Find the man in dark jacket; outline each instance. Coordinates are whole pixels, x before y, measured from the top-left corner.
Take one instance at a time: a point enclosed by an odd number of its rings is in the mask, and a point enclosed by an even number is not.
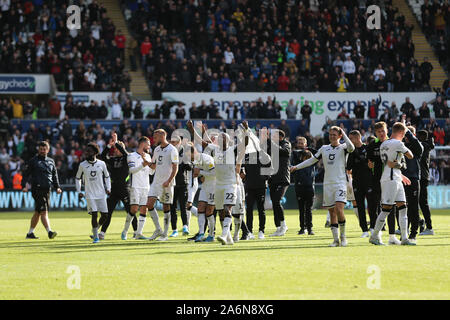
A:
[[[130,188],[128,179],[129,173],[129,169],[127,161],[128,152],[126,151],[123,142],[117,140],[117,134],[114,132],[108,145],[104,149],[99,158],[106,163],[109,174],[110,172],[111,182],[111,193],[107,200],[108,214],[101,216],[99,223],[102,227],[99,235],[99,239],[103,239],[111,221],[112,214],[119,202],[122,201],[123,204],[127,213],[127,220],[131,220],[133,227],[135,233],[137,229],[137,218],[131,214],[130,207]]]
[[[192,164],[182,161],[179,163],[177,175],[175,177],[176,183],[174,188],[174,192],[173,203],[171,207],[171,219],[172,233],[170,237],[178,237],[177,224],[177,200],[180,207],[181,216],[183,225],[183,235],[189,235],[188,227],[187,214],[186,208],[188,196],[188,171],[192,171]],[[178,136],[172,136],[170,142],[174,147],[178,149],[179,153],[179,159],[183,159],[184,153],[184,149],[181,145],[181,138]]]
[[[300,229],[297,235],[303,235],[307,229],[309,235],[314,235],[312,228],[312,210],[314,195],[315,174],[316,174],[315,166],[311,166],[294,172],[293,176],[295,183],[295,188],[299,211],[299,215]],[[298,148],[292,151],[292,165],[294,166],[304,161],[317,152],[316,150],[308,148],[306,138],[302,137],[297,137],[296,141],[297,143],[296,147]]]
[[[420,186],[419,205],[425,220],[426,228],[420,235],[434,235],[434,231],[432,227],[431,215],[430,210],[428,203],[428,194],[427,190],[429,179],[430,151],[435,148],[433,136],[428,137],[428,133],[425,129],[417,132],[417,137],[421,143],[424,149],[420,161]]]
[[[402,174],[408,178],[411,182],[410,184],[404,186],[408,207],[407,216],[408,214],[408,221],[410,224],[410,232],[409,239],[414,241],[418,232],[419,226],[419,202],[420,188],[421,170],[420,161],[423,151],[423,147],[419,140],[415,136],[415,128],[411,126],[408,126],[409,131],[406,131],[405,140],[405,146],[410,149],[414,156],[412,159],[405,158],[407,167],[402,169]]]
[[[38,223],[40,218],[42,223],[46,229],[50,240],[56,237],[57,233],[51,230],[50,223],[48,216],[50,192],[51,185],[55,189],[58,194],[62,193],[59,183],[56,166],[54,160],[48,157],[47,157],[50,147],[47,141],[41,141],[38,145],[38,154],[27,163],[24,171],[22,183],[22,192],[28,192],[27,182],[31,184],[32,195],[35,202],[35,212],[31,219],[30,228],[26,236],[27,239],[39,239],[34,234],[34,230]]]
[[[267,153],[262,150],[259,152],[255,152],[246,154],[243,166],[246,174],[241,174],[241,178],[243,179],[246,193],[246,212],[247,216],[246,221],[247,227],[249,231],[249,237],[251,238],[253,234],[253,210],[255,202],[258,210],[259,220],[259,226],[258,239],[264,239],[265,224],[266,222],[265,207],[264,207],[268,176],[261,174],[262,168],[271,166],[271,159]]]
[[[270,236],[283,236],[288,229],[284,217],[284,210],[281,201],[290,183],[290,171],[289,171],[291,152],[291,143],[285,139],[285,134],[282,130],[274,129],[270,131],[270,138],[267,130],[262,129],[260,138],[262,142],[269,140],[268,147],[271,149],[269,153],[272,159],[272,165],[274,169],[273,173],[269,179],[269,188],[274,214],[274,219],[277,229],[275,233]]]

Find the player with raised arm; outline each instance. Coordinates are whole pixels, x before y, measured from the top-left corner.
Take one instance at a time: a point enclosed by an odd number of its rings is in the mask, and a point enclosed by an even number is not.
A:
[[[88,144],[85,152],[86,158],[79,166],[76,176],[76,189],[80,199],[84,197],[86,198],[88,212],[91,216],[91,220],[93,236],[93,243],[99,243],[97,215],[99,211],[103,217],[108,214],[107,200],[106,199],[111,192],[111,180],[105,162],[96,158],[96,157],[100,152],[98,145],[92,142]],[[81,191],[81,185],[83,181],[85,188],[85,196]]]
[[[134,152],[127,155],[127,160],[130,176],[130,211],[127,215],[124,227],[121,236],[122,240],[126,240],[129,227],[133,219],[136,219],[136,213],[140,210],[140,215],[137,229],[135,235],[135,239],[148,239],[141,234],[145,223],[147,212],[147,198],[150,187],[150,176],[154,171],[150,168],[151,162],[151,158],[149,154],[150,148],[150,141],[148,137],[143,136],[138,141],[138,149]]]
[[[168,233],[170,224],[171,206],[173,202],[175,181],[176,174],[177,176],[179,159],[178,150],[171,144],[167,140],[167,133],[162,128],[154,131],[153,139],[157,146],[154,151],[152,159],[152,167],[155,171],[153,180],[148,196],[147,206],[156,229],[149,240],[154,240],[160,237],[157,241],[168,241]],[[158,214],[155,207],[156,200],[158,200],[163,204],[164,220],[164,230],[161,229]]]
[[[127,160],[128,153],[123,142],[119,141],[115,132],[111,134],[111,138],[108,144],[104,149],[99,158],[106,163],[111,179],[111,195],[107,198],[108,211],[108,215],[105,216],[105,222],[100,217],[99,225],[101,225],[101,231],[99,234],[99,239],[103,240],[110,223],[112,215],[118,203],[122,200],[126,213],[131,216],[130,206],[129,171]],[[137,220],[134,215],[132,219],[133,228],[135,232],[134,236],[136,236],[137,224]]]
[[[190,158],[194,165],[193,174],[194,179],[200,176],[204,177],[198,200],[198,219],[199,231],[195,239],[195,242],[202,242],[200,241],[210,242],[214,241],[215,222],[214,209],[215,209],[214,198],[215,184],[216,182],[214,160],[211,156],[204,153],[201,153],[195,148],[193,143],[189,142],[188,146],[190,154]],[[205,225],[207,222],[209,229],[209,235],[205,239]]]
[[[332,126],[329,131],[330,144],[322,146],[314,156],[314,157],[304,161],[295,166],[291,167],[291,172],[310,166],[322,159],[325,171],[323,184],[324,186],[324,193],[323,206],[328,208],[330,215],[331,229],[334,241],[330,246],[334,247],[341,246],[347,246],[345,230],[345,222],[344,207],[347,201],[346,193],[347,187],[346,164],[346,154],[353,152],[355,148],[353,144],[342,129],[336,126]],[[341,138],[345,141],[342,145],[340,142]]]
[[[387,140],[380,145],[380,154],[384,167],[380,182],[381,182],[381,196],[382,210],[377,219],[373,233],[369,239],[369,242],[376,245],[383,245],[379,233],[385,223],[386,218],[395,204],[399,211],[399,223],[402,237],[401,242],[402,245],[414,245],[416,244],[408,239],[408,224],[406,198],[404,188],[402,184],[403,178],[400,168],[392,167],[392,163],[401,163],[403,155],[410,159],[414,158],[412,152],[406,147],[402,141],[405,135],[407,129],[404,123],[397,122],[393,125],[391,139]]]
[[[223,218],[222,235],[216,238],[224,245],[230,245],[234,244],[231,234],[230,229],[232,221],[232,207],[236,204],[237,192],[237,176],[240,172],[241,165],[245,152],[245,148],[235,148],[238,146],[232,145],[228,133],[220,133],[218,137],[218,145],[212,144],[205,129],[203,133],[206,139],[202,139],[194,129],[192,121],[188,121],[188,128],[194,136],[196,140],[202,141],[202,145],[204,148],[208,147],[214,150],[214,161],[216,177],[216,182],[214,196],[214,200],[216,208],[219,212],[220,217]],[[245,129],[248,129],[248,124],[243,122]],[[244,142],[248,144],[248,139]]]

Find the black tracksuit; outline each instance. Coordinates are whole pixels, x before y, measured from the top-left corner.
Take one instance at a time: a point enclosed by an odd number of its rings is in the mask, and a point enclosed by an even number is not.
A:
[[[347,160],[347,170],[352,170],[352,185],[357,205],[360,226],[363,232],[368,232],[365,208],[365,200],[367,197],[368,205],[368,209],[370,220],[370,228],[374,228],[377,217],[377,213],[376,209],[377,203],[373,203],[374,197],[369,196],[369,191],[373,185],[372,180],[372,171],[368,166],[368,151],[367,153],[368,146],[364,144],[360,147],[355,147],[354,152],[350,153]]]
[[[402,169],[402,174],[409,178],[412,184],[404,186],[408,208],[407,213],[408,217],[408,221],[410,224],[410,239],[414,239],[416,237],[419,226],[419,203],[421,168],[420,161],[423,151],[423,146],[415,136],[408,129],[405,136],[408,140],[408,143],[405,143],[405,146],[410,149],[413,154],[414,158],[412,159],[405,158],[406,162],[406,169]]]
[[[177,230],[177,200],[180,207],[182,221],[183,225],[187,225],[187,218],[186,207],[188,195],[188,171],[192,171],[192,164],[186,163],[181,162],[178,167],[178,171],[175,177],[176,183],[174,187],[174,192],[173,203],[171,206],[171,222],[172,230]],[[179,159],[183,159],[184,148],[179,149]]]
[[[295,190],[298,204],[300,229],[306,229],[311,231],[313,226],[312,221],[312,209],[314,198],[315,193],[314,192],[315,178],[316,172],[315,166],[311,166],[306,168],[294,171],[293,177],[295,182]],[[302,162],[302,160],[305,149],[298,150],[293,150],[292,155],[292,165],[294,166]],[[317,151],[309,149],[313,155]]]
[[[281,221],[284,221],[284,210],[281,204],[281,200],[290,184],[290,171],[289,171],[291,152],[291,146],[290,142],[284,139],[279,141],[279,145],[277,145],[271,141],[269,146],[271,149],[271,153],[278,152],[279,158],[278,169],[269,179],[269,185],[270,195],[272,203],[274,214],[274,221],[277,228],[281,225]],[[277,164],[273,162],[272,158],[272,164],[275,168]]]
[[[110,148],[106,146],[100,156],[100,159],[106,163],[111,179],[111,193],[107,200],[108,214],[104,223],[102,217],[102,232],[105,232],[109,226],[112,214],[119,202],[122,201],[126,212],[130,214],[130,187],[128,179],[129,173],[129,168],[127,162],[127,157],[128,153],[118,142],[114,145],[123,155],[119,157],[110,157],[109,154]],[[135,231],[137,228],[137,220],[135,217],[132,222]]]
[[[380,181],[383,170],[383,165],[380,156],[380,147],[382,142],[377,138],[367,146],[367,158],[373,162],[374,162],[374,168],[370,171],[372,171],[372,175],[371,184],[368,190],[368,197],[371,201],[368,201],[369,209],[369,213],[372,213],[373,216],[379,214],[381,209],[380,203],[381,201],[381,186]],[[389,214],[387,219],[388,223],[389,234],[395,234],[395,214]],[[373,228],[375,221],[372,224],[372,217],[371,219],[371,228]]]
[[[265,197],[267,186],[267,182],[268,176],[264,175],[261,175],[261,168],[270,167],[270,157],[264,152],[254,152],[256,153],[246,154],[243,166],[245,170],[246,175],[244,183],[246,194],[246,211],[247,215],[246,222],[249,232],[253,232],[253,213],[254,203],[257,206],[259,218],[259,231],[264,232],[265,228],[266,219],[264,203],[265,203]]]
[[[420,168],[421,172],[420,183],[420,189],[419,202],[420,208],[424,217],[427,229],[432,229],[432,225],[430,209],[428,203],[428,194],[427,189],[429,182],[429,173],[430,155],[430,151],[434,148],[434,144],[433,137],[427,141],[421,142],[424,150],[423,151],[422,156],[420,160]]]
[[[48,157],[44,157],[37,155],[26,163],[25,169],[23,173],[22,187],[25,187],[28,181],[31,185],[32,196],[35,202],[35,211],[41,213],[49,210],[50,189],[53,185],[54,190],[60,188],[56,166],[54,160]]]

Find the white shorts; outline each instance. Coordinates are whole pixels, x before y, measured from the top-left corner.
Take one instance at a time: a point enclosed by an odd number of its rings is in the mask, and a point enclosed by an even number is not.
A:
[[[381,184],[381,204],[389,205],[393,205],[397,202],[406,202],[406,198],[404,189],[403,185],[401,181],[391,180],[389,181],[382,181]]]
[[[146,206],[147,202],[148,195],[149,189],[145,188],[135,188],[131,187],[130,190],[130,205],[133,205]]]
[[[194,199],[198,189],[198,183],[196,179],[191,187],[191,185],[188,186],[188,195],[187,202],[193,203]]]
[[[341,184],[340,183],[338,184],[327,184],[323,186],[323,206],[326,207],[334,207],[336,202],[341,202],[346,203],[347,201],[347,187],[345,183]]]
[[[246,211],[245,206],[245,190],[243,186],[238,185],[237,190],[236,204],[233,208],[232,210],[232,214],[235,214],[244,215]]]
[[[216,183],[215,190],[215,201],[216,209],[221,211],[224,207],[224,205],[232,205],[232,206],[236,205],[237,193],[237,184],[227,185],[217,185]]]
[[[200,190],[198,201],[201,202],[205,202],[209,204],[207,205],[215,205],[215,195],[214,191],[215,191],[214,185],[202,184],[202,186]]]
[[[165,188],[160,184],[152,183],[150,187],[150,189],[148,193],[148,197],[153,197],[158,199],[161,203],[166,204],[172,204],[173,202],[174,190],[174,186],[170,186],[166,188]]]
[[[351,180],[347,182],[347,200],[350,201],[355,201],[355,200],[354,192],[352,184],[352,180],[350,179]]]
[[[102,198],[104,199],[86,199],[88,213],[99,212],[103,213],[107,213],[108,211],[106,198]]]

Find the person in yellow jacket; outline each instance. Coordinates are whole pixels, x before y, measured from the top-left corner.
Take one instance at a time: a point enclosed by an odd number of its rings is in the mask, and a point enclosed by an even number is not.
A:
[[[346,78],[344,73],[342,72],[341,72],[340,76],[337,81],[336,79],[337,92],[346,92],[348,91],[349,83],[348,79]]]
[[[13,116],[14,118],[18,118],[23,119],[24,117],[23,111],[23,107],[21,103],[20,104],[20,99],[16,99],[15,102],[11,97],[10,100],[11,105],[12,103],[13,111]]]

